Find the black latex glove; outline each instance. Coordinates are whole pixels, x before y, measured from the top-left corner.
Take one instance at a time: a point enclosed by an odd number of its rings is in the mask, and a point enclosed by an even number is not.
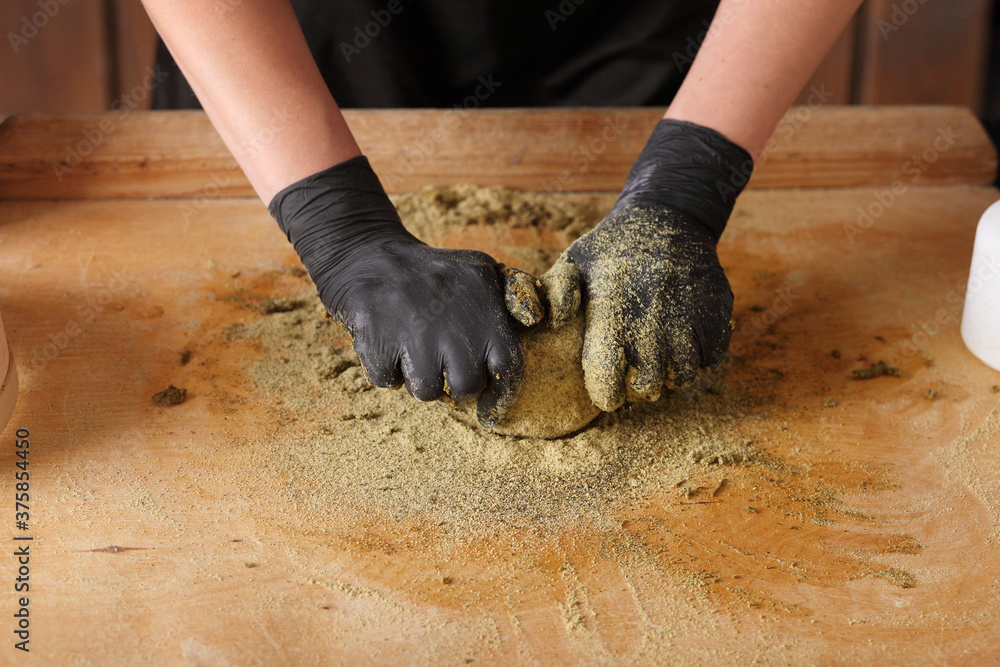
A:
[[[553,326],[560,326],[572,317],[583,301],[587,316],[583,361],[587,389],[593,402],[603,410],[617,409],[628,397],[655,400],[664,384],[683,386],[693,383],[700,367],[716,365],[729,349],[733,295],[715,249],[734,205],[754,166],[750,154],[713,130],[683,121],[661,120],[631,170],[624,189],[610,213],[594,229],[574,242],[542,278]]]
[[[456,402],[479,396],[477,413],[480,423],[489,428],[499,421],[517,397],[523,365],[522,348],[506,309],[501,266],[483,252],[431,248],[402,227],[398,214],[364,156],[344,162],[289,186],[275,196],[268,209],[289,238],[313,280],[330,315],[347,329],[370,381],[378,387],[395,387],[404,382],[411,395],[425,402],[440,398],[447,392]]]

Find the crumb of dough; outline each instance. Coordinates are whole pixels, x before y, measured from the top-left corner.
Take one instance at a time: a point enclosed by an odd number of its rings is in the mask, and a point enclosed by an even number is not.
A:
[[[860,380],[866,380],[871,379],[885,375],[890,375],[896,377],[901,377],[901,372],[899,368],[887,365],[883,361],[879,361],[864,369],[858,369],[852,371],[854,378]]]
[[[156,404],[166,407],[174,406],[183,403],[186,399],[187,389],[175,387],[172,383],[164,390],[153,394],[152,399]]]
[[[913,575],[906,571],[899,568],[891,567],[880,571],[869,571],[863,574],[864,577],[881,578],[886,580],[902,588],[914,588],[917,584],[917,580]]]
[[[279,298],[270,298],[261,302],[258,308],[261,313],[266,314],[289,312],[299,309],[305,306],[305,301],[299,299]]]

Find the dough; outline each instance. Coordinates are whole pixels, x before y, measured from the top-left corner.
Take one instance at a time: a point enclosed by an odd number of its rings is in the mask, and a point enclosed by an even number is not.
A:
[[[585,427],[601,412],[591,401],[585,387],[581,361],[585,321],[582,310],[573,319],[558,329],[553,329],[542,323],[520,334],[525,356],[525,364],[519,396],[503,420],[493,428],[494,432],[505,435],[552,439],[561,437]]]

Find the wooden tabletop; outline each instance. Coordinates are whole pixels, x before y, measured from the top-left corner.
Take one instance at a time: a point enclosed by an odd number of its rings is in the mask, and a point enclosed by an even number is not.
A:
[[[748,459],[704,460],[694,451],[675,451],[684,478],[602,504],[599,489],[590,518],[560,526],[483,520],[483,532],[466,538],[448,532],[433,504],[404,519],[377,508],[368,514],[306,511],[312,487],[289,468],[290,444],[320,417],[289,418],[247,374],[261,348],[226,333],[264,317],[239,303],[300,291],[296,257],[200,112],[17,117],[0,129],[0,307],[22,379],[18,406],[2,437],[3,506],[11,537],[30,537],[30,649],[40,664],[694,664],[996,664],[1000,639],[1000,376],[965,350],[958,329],[976,222],[1000,194],[991,187],[997,155],[972,115],[956,108],[799,108],[790,111],[730,223],[719,252],[736,294],[734,352],[724,378],[729,395],[699,399],[740,402],[730,427],[747,435]],[[558,191],[615,190],[658,115],[646,110],[539,111],[353,111],[347,119],[391,192],[462,182]],[[30,430],[30,523],[25,531],[14,527],[15,428]],[[482,248],[507,261],[506,249],[531,242],[513,228],[483,234],[473,226],[438,242]],[[15,562],[8,556],[3,663],[14,663]],[[167,409],[149,399],[169,382],[188,389],[186,402]],[[664,400],[680,428],[697,432],[693,409],[681,398]],[[851,374],[882,359],[900,374],[860,381]],[[597,468],[619,465],[598,447],[609,421],[590,436]]]

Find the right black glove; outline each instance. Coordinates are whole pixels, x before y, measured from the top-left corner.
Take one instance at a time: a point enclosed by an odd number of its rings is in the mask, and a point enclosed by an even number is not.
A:
[[[559,326],[569,320],[584,303],[587,320],[582,361],[586,386],[593,403],[606,412],[618,408],[627,398],[655,400],[665,384],[680,387],[695,382],[699,368],[719,364],[728,349],[732,328],[733,294],[716,252],[716,242],[724,229],[736,199],[754,166],[749,153],[713,130],[683,121],[663,120],[658,123],[629,174],[626,184],[613,209],[595,228],[575,241],[541,279],[549,304],[551,326]]]
[[[410,394],[422,401],[436,400],[447,393],[458,402],[478,396],[477,416],[482,426],[493,427],[517,398],[524,363],[520,341],[505,307],[501,268],[490,256],[477,251],[441,249],[428,246],[406,231],[367,159],[361,155],[287,187],[274,197],[268,209],[290,240],[317,287],[321,299],[333,319],[345,325],[370,381],[378,387],[395,387],[404,382]]]

